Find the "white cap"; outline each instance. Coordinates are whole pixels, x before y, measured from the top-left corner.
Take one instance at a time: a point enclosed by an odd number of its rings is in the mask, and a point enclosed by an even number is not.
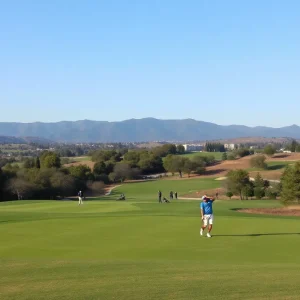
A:
[[[207,196],[205,194],[203,197],[202,195],[202,200],[204,200]]]

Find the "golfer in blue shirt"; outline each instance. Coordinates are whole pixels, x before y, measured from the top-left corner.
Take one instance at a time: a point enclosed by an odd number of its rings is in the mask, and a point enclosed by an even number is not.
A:
[[[211,237],[210,233],[212,229],[213,219],[213,210],[212,205],[215,199],[212,197],[207,197],[205,194],[202,198],[203,202],[201,202],[200,206],[201,216],[203,223],[203,224],[200,230],[200,235],[202,236],[204,231],[207,226],[208,225],[209,225],[208,228],[207,237]]]

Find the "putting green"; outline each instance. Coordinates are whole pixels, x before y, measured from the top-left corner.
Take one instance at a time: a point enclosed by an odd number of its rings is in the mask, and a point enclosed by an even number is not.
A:
[[[130,184],[119,187],[113,194],[100,200],[87,201],[83,206],[78,206],[76,201],[23,201],[0,203],[0,277],[0,299],[137,299],[299,299],[300,259],[298,254],[300,245],[300,223],[297,217],[278,217],[244,214],[232,210],[241,207],[269,207],[280,206],[277,201],[218,201],[214,204],[215,222],[212,238],[200,237],[199,201],[183,201],[175,200],[169,204],[158,204],[156,197],[157,190],[162,189],[166,194],[173,185],[181,193],[195,189],[198,185],[213,187],[216,181],[175,180]],[[129,200],[124,202],[114,201],[120,192],[124,192]]]

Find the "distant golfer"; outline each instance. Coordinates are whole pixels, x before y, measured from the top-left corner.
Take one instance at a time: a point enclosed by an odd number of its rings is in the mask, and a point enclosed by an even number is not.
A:
[[[200,235],[202,236],[204,231],[207,226],[208,225],[209,225],[208,228],[207,237],[211,237],[210,233],[212,229],[213,221],[213,210],[212,205],[215,199],[212,197],[207,197],[205,194],[202,198],[203,202],[201,202],[200,207],[201,214],[201,218],[203,222],[203,224],[200,230]]]
[[[80,190],[78,193],[79,202],[78,205],[84,204],[83,203],[83,192]]]
[[[162,201],[161,197],[162,199],[162,193],[159,189],[158,194],[158,199],[160,204]]]

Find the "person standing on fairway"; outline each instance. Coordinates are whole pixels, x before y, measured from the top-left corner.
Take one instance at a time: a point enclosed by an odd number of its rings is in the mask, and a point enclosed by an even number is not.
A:
[[[162,203],[162,199],[161,199],[162,197],[162,193],[159,189],[158,194],[159,203]]]
[[[215,199],[212,197],[207,197],[205,194],[202,198],[203,202],[201,202],[200,207],[201,214],[201,218],[203,222],[203,224],[200,230],[200,235],[202,236],[204,231],[208,224],[208,228],[207,237],[211,237],[210,233],[212,229],[213,219],[213,210],[212,205]]]
[[[83,192],[81,191],[79,191],[78,195],[79,201],[78,205],[84,204],[83,203]]]

